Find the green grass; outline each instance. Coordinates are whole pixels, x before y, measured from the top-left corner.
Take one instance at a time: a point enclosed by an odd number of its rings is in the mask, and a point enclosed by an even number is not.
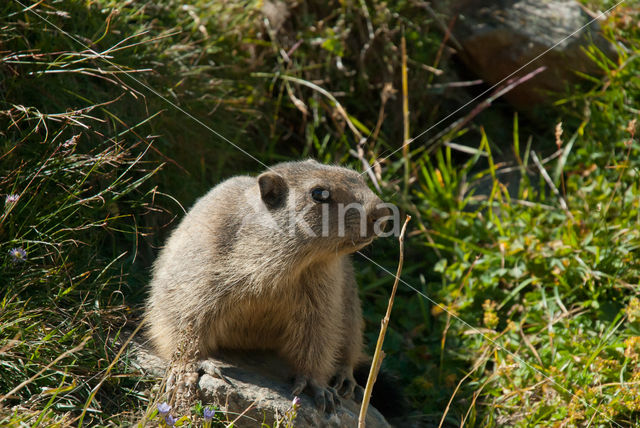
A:
[[[413,410],[406,423],[478,426],[633,426],[639,423],[640,347],[639,178],[638,101],[640,97],[640,33],[637,10],[625,5],[603,24],[608,37],[625,45],[617,61],[606,60],[594,48],[588,52],[603,70],[603,78],[587,80],[557,102],[549,123],[532,123],[503,106],[491,108],[449,138],[471,148],[474,155],[417,139],[410,149],[408,185],[401,152],[384,159],[401,144],[403,130],[401,85],[400,39],[403,31],[407,41],[411,135],[416,135],[458,107],[456,91],[436,91],[428,85],[446,78],[452,66],[438,26],[426,10],[409,1],[386,5],[379,2],[301,2],[281,29],[265,26],[258,2],[125,2],[101,0],[91,2],[45,1],[26,11],[14,0],[0,5],[0,196],[19,195],[18,201],[4,203],[0,216],[0,425],[119,425],[156,417],[154,381],[137,373],[120,349],[139,321],[150,264],[176,218],[210,187],[229,175],[260,171],[265,164],[308,156],[362,168],[354,153],[360,136],[370,136],[362,148],[365,160],[383,159],[379,180],[384,198],[412,214],[403,279],[423,295],[401,284],[385,344],[385,368],[399,375]],[[367,344],[373,348],[394,278],[379,267],[356,255],[364,308]],[[397,242],[379,239],[365,254],[388,270],[396,271]],[[531,148],[543,162],[553,186],[542,178]],[[26,252],[25,260],[16,260],[8,253],[18,247]],[[145,86],[200,120],[199,124]],[[251,159],[207,127],[257,158]],[[563,130],[556,147],[555,129],[561,121]],[[186,417],[201,420],[202,406]],[[438,67],[445,72],[437,77],[427,67]]]

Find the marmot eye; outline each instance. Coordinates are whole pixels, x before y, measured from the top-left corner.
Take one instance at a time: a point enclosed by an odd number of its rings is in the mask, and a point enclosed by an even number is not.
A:
[[[315,189],[311,190],[311,195],[313,199],[317,202],[325,202],[329,201],[330,197],[330,193],[329,190],[322,188],[313,188]]]

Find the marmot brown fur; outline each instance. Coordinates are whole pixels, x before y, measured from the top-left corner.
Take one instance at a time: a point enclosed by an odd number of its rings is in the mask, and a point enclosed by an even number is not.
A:
[[[337,391],[348,399],[356,386],[353,376],[354,366],[364,360],[362,338],[363,320],[350,254],[369,244],[390,212],[355,171],[341,167],[324,165],[312,160],[277,164],[257,177],[239,176],[224,181],[198,200],[171,235],[155,263],[147,307],[150,337],[158,355],[169,359],[189,324],[194,329],[202,359],[212,356],[219,350],[274,350],[289,363],[296,375],[293,393],[298,394],[308,388],[319,407],[332,410]]]

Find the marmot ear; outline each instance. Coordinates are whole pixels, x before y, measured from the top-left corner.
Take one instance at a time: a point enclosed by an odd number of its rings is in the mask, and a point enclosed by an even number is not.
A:
[[[277,173],[268,171],[262,174],[258,177],[258,182],[262,199],[269,209],[280,207],[283,203],[286,203],[286,199],[288,192],[288,187],[283,177]]]

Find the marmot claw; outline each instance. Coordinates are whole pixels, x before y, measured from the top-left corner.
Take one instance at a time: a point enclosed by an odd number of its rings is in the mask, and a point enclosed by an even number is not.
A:
[[[324,412],[325,410],[329,413],[334,413],[337,408],[341,406],[339,396],[336,390],[331,387],[323,387],[314,380],[306,376],[300,375],[295,378],[294,387],[291,394],[294,396],[298,396],[306,389],[308,389],[312,396],[319,411]]]
[[[355,381],[351,367],[344,366],[341,367],[333,378],[330,384],[340,395],[346,399],[350,399],[354,396],[354,392],[358,382]]]
[[[216,363],[211,359],[207,359],[205,360],[201,360],[198,364],[198,373],[201,375],[206,373],[214,377],[220,378],[227,383],[233,385],[233,383],[225,376],[224,376],[222,372]]]

